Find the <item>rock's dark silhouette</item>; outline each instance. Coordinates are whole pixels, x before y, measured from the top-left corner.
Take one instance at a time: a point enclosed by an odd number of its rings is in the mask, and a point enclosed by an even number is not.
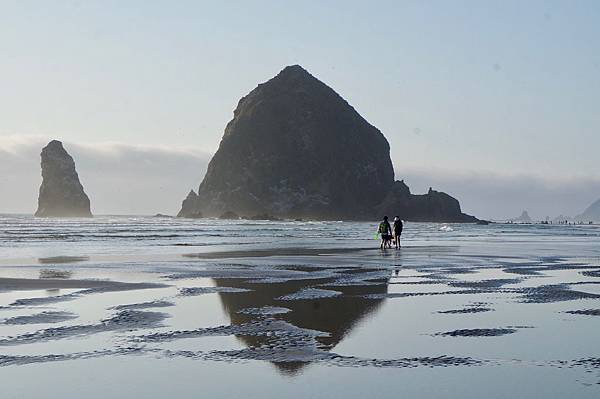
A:
[[[257,87],[239,101],[232,120],[227,125],[218,150],[212,158],[197,194],[192,191],[184,202],[178,216],[189,217],[200,214],[209,217],[217,217],[227,211],[242,215],[268,214],[275,217],[321,219],[365,220],[380,217],[381,211],[390,209],[390,213],[403,215],[408,220],[477,221],[472,217],[462,214],[457,200],[445,194],[432,191],[424,196],[414,196],[402,182],[395,183],[389,145],[383,134],[363,118],[338,94],[298,65],[285,67],[276,77]]]
[[[91,217],[90,205],[90,201],[81,184],[76,170],[74,160],[67,152],[60,141],[54,140],[42,149],[41,155],[42,183],[39,191],[38,208],[34,216],[43,217]]]
[[[388,190],[388,186],[393,179],[393,170],[389,154],[389,145],[381,132],[367,122],[339,95],[299,66],[292,66],[286,68],[274,78],[258,87],[240,101],[234,113],[234,118],[227,126],[219,148],[209,164],[206,175],[199,189],[194,211],[199,210],[206,216],[217,216],[230,209],[240,215],[267,214],[277,216],[332,218],[365,217],[367,211],[378,203]]]
[[[478,222],[478,218],[462,213],[459,201],[447,194],[443,192],[436,191],[430,188],[427,194],[419,195],[411,194],[408,186],[402,181],[396,181],[393,185],[389,193],[381,204],[377,208],[377,215],[383,215],[398,216],[404,220],[427,222]]]
[[[183,200],[181,209],[178,214],[177,217],[197,218],[201,218],[203,213],[199,210],[198,203],[198,196],[192,189],[188,194],[186,198]]]

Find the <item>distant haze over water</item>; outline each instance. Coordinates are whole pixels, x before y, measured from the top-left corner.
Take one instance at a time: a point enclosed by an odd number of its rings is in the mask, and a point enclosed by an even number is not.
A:
[[[211,154],[194,147],[184,148],[180,147],[135,145],[119,143],[76,143],[65,141],[65,147],[74,157],[81,181],[92,201],[92,211],[96,214],[149,214],[162,213],[175,214],[179,208],[181,200],[191,188],[197,189],[204,173]],[[505,219],[517,216],[526,208],[534,220],[542,220],[547,216],[554,217],[561,214],[573,216],[579,214],[594,201],[600,197],[600,179],[584,177],[546,179],[531,175],[510,176],[482,171],[478,173],[444,170],[409,168],[395,162],[396,179],[404,179],[414,193],[425,193],[429,187],[445,191],[459,199],[464,211],[482,218]],[[33,136],[0,136],[0,185],[4,192],[0,200],[0,213],[33,213],[36,209],[38,189],[41,182],[39,153],[51,137]]]

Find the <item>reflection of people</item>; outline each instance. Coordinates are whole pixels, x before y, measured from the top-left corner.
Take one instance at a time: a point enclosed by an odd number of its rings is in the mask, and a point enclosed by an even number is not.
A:
[[[383,221],[379,224],[378,233],[381,234],[381,243],[380,248],[385,250],[386,246],[391,249],[392,233],[391,227],[388,221],[388,217],[384,215]]]
[[[394,219],[393,227],[394,239],[395,248],[397,249],[401,247],[400,243],[400,239],[402,232],[403,228],[403,224],[401,219],[397,216]]]

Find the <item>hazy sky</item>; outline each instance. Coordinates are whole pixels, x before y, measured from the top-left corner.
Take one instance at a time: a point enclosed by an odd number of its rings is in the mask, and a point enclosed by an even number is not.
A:
[[[368,2],[342,1],[264,2],[140,1],[0,1],[0,158],[0,167],[16,169],[15,153],[52,137],[99,154],[118,148],[123,159],[128,150],[152,163],[169,156],[181,161],[164,164],[163,173],[195,177],[192,187],[199,185],[204,167],[183,171],[179,168],[197,165],[215,150],[239,98],[289,64],[300,64],[347,99],[367,120],[379,128],[390,141],[397,178],[405,177],[415,192],[428,187],[428,179],[460,198],[467,211],[489,218],[498,214],[489,193],[507,191],[504,212],[517,214],[528,206],[534,215],[555,211],[576,212],[600,196],[600,171],[598,156],[600,137],[600,1],[460,1]],[[542,205],[544,195],[575,185],[582,187],[562,202]],[[192,184],[182,177],[180,192],[171,194],[178,204]],[[127,212],[116,204],[104,206],[91,199],[102,211]],[[19,207],[0,199],[0,211],[23,211]],[[167,207],[167,198],[153,207]],[[40,181],[38,176],[32,183],[35,192]],[[39,157],[32,160],[39,173]]]

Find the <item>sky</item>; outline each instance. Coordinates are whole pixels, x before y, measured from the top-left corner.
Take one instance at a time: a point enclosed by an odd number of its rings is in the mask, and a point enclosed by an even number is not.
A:
[[[597,155],[600,137],[600,1],[310,1],[296,2],[258,1],[0,1],[0,183],[8,194],[0,195],[0,212],[34,212],[39,184],[39,149],[52,138],[63,140],[74,157],[96,213],[174,213],[189,190],[199,185],[211,154],[216,151],[225,126],[240,98],[287,65],[299,64],[338,92],[389,139],[397,179],[404,179],[417,194],[432,186],[458,197],[465,211],[487,219],[518,216],[524,208],[534,217],[576,214],[600,196],[600,169]],[[121,183],[129,203],[110,197],[117,181]]]

